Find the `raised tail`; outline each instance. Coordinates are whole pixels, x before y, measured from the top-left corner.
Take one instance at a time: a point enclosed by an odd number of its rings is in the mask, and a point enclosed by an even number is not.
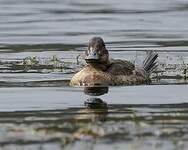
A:
[[[146,72],[147,73],[151,73],[157,66],[157,61],[156,61],[158,57],[158,54],[153,51],[148,51],[147,55],[144,61],[143,62],[143,67]]]

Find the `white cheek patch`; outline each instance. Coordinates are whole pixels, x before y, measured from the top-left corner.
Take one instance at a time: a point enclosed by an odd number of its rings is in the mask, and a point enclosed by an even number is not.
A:
[[[92,47],[91,46],[89,50],[91,54],[92,53],[94,52],[94,48]]]

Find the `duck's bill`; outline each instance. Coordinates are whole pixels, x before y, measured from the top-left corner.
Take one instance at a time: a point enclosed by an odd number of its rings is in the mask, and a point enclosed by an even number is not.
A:
[[[97,53],[93,51],[91,51],[85,58],[86,62],[89,63],[95,63],[99,62],[99,57]]]
[[[100,62],[99,59],[85,59],[86,63],[99,63]]]

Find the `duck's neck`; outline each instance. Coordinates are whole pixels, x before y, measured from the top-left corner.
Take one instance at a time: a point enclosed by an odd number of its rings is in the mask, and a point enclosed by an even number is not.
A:
[[[94,64],[87,64],[87,66],[92,67],[99,70],[104,71],[106,71],[109,65],[107,64],[101,64],[98,63]]]

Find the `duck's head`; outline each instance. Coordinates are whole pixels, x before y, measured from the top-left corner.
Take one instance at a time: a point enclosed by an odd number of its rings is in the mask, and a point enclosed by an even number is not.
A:
[[[93,37],[93,38],[89,40],[89,44],[88,47],[85,52],[85,60],[87,64],[94,65],[100,65],[107,66],[109,62],[109,55],[108,51],[105,46],[105,44],[102,38],[100,37]]]

